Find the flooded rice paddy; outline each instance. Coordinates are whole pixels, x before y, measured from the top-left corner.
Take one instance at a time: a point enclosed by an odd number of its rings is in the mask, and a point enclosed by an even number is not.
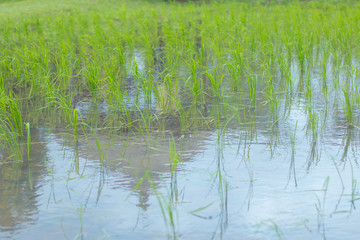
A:
[[[64,9],[53,16],[23,16],[20,22],[9,17],[1,23],[0,45],[4,49],[0,54],[0,239],[292,239],[356,239],[360,238],[359,185],[360,175],[358,159],[359,149],[359,76],[360,70],[357,41],[360,16],[350,5],[341,5],[344,15],[333,5],[311,3],[267,6],[236,3],[182,4],[147,3],[139,9],[130,3],[102,9],[82,3],[82,8]]]
[[[55,239],[73,238],[110,239],[161,239],[171,236],[187,239],[223,238],[228,239],[271,239],[283,237],[294,239],[330,237],[330,239],[351,238],[358,235],[357,223],[360,216],[356,207],[359,196],[357,182],[359,178],[357,158],[358,133],[356,129],[347,130],[335,119],[328,121],[332,129],[316,147],[307,140],[301,122],[305,121],[302,110],[295,107],[287,124],[281,124],[275,129],[269,129],[267,124],[258,123],[253,130],[254,138],[248,139],[248,128],[225,131],[202,131],[192,134],[170,136],[166,134],[159,139],[152,137],[150,146],[139,137],[123,135],[111,140],[99,134],[98,139],[102,144],[102,150],[107,162],[103,167],[97,152],[92,152],[87,149],[96,149],[96,143],[90,140],[88,144],[73,145],[72,139],[51,133],[45,128],[38,129],[33,135],[31,163],[23,167],[20,163],[1,163],[1,237],[13,239],[44,239],[50,236]],[[168,140],[173,138],[176,144],[180,160],[175,171],[171,171]],[[295,121],[299,121],[294,155],[289,142],[288,129],[294,127]]]
[[[126,132],[107,134],[100,132],[86,140],[81,135],[78,143],[74,143],[71,134],[61,134],[62,129],[54,130],[44,126],[32,130],[30,163],[8,160],[1,163],[1,226],[0,237],[7,239],[42,239],[50,237],[56,239],[161,239],[174,237],[184,239],[272,239],[281,238],[302,239],[306,238],[353,239],[360,235],[357,226],[360,215],[357,209],[359,170],[358,162],[359,128],[346,127],[346,120],[330,109],[327,118],[318,128],[326,126],[318,140],[314,141],[307,132],[307,120],[305,107],[299,96],[292,101],[291,110],[285,120],[281,120],[274,126],[269,125],[266,108],[259,106],[252,114],[253,121],[241,126],[181,133],[176,128],[144,136]],[[91,109],[85,105],[80,108],[85,117]],[[322,113],[328,109],[319,109]]]

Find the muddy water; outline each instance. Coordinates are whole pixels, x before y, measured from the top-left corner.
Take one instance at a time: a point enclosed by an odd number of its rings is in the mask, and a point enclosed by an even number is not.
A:
[[[125,133],[109,136],[98,133],[98,139],[101,144],[100,156],[94,139],[81,139],[78,145],[74,145],[72,138],[66,135],[52,133],[47,127],[34,130],[30,164],[3,161],[0,167],[0,239],[161,239],[178,237],[182,239],[274,239],[278,238],[301,239],[358,239],[360,232],[358,225],[360,218],[358,207],[359,189],[357,184],[360,179],[358,161],[359,129],[345,127],[345,120],[334,113],[325,120],[327,128],[316,143],[306,131],[307,118],[304,105],[294,103],[288,119],[271,128],[267,122],[258,120],[255,126],[245,125],[241,128],[198,132],[191,134],[173,135],[180,161],[176,171],[170,171],[169,141],[173,137],[168,133],[148,136],[145,141],[143,137]],[[294,151],[292,150],[290,136],[294,132],[297,121],[297,126]]]

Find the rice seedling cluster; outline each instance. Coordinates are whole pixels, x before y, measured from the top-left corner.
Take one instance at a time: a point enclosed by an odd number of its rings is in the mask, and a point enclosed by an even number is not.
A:
[[[181,131],[185,131],[217,126],[218,121],[224,121],[231,114],[235,115],[267,106],[266,114],[271,125],[286,115],[287,102],[295,98],[294,94],[302,96],[309,109],[309,117],[312,125],[317,106],[325,103],[329,107],[337,106],[350,126],[357,123],[356,116],[359,102],[356,98],[358,91],[358,62],[359,16],[357,8],[347,4],[300,3],[263,5],[234,2],[188,3],[126,3],[119,3],[109,11],[110,7],[94,11],[78,8],[61,10],[56,12],[8,17],[1,21],[1,79],[2,105],[9,106],[1,111],[11,117],[6,121],[7,129],[11,123],[16,135],[22,136],[25,121],[33,127],[45,124],[52,126],[65,125],[76,130],[75,108],[85,117],[81,120],[96,128],[109,127],[127,131],[149,132],[163,124],[168,128],[176,122]],[[86,114],[87,109],[80,110],[79,106],[85,102],[93,106],[101,106],[92,114]]]

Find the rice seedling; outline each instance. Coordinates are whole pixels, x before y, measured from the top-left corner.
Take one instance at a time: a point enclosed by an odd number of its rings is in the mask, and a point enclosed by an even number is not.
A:
[[[28,164],[30,162],[31,146],[31,139],[30,124],[28,123],[26,123],[27,137],[27,160]]]
[[[186,80],[185,84],[189,89],[191,92],[193,98],[192,100],[194,104],[201,104],[205,101],[203,101],[204,95],[203,93],[204,85],[202,78],[198,76],[199,63],[197,61],[193,60],[188,64],[189,69],[191,73],[191,76]]]
[[[12,126],[11,128],[17,136],[21,138],[23,135],[23,122],[21,112],[18,101],[17,101],[15,97],[10,92],[10,95],[4,98],[3,99],[0,103],[0,111],[1,117],[11,124]]]
[[[224,95],[224,87],[223,83],[224,75],[223,75],[220,77],[218,77],[216,72],[211,73],[207,72],[206,71],[206,76],[207,76],[210,83],[212,87],[213,93],[216,97],[222,101],[222,100],[225,96]]]
[[[289,184],[291,176],[293,173],[294,179],[295,186],[297,186],[296,172],[295,161],[295,145],[296,133],[298,122],[298,120],[295,125],[295,127],[294,131],[290,133],[290,139],[292,154],[291,152],[291,157],[289,175],[288,182]]]
[[[96,145],[97,151],[99,155],[100,166],[105,167],[106,165],[104,152],[102,151],[101,144],[99,141],[96,133],[94,129],[93,131],[93,135]]]
[[[74,113],[72,109],[72,95],[69,95],[59,94],[55,100],[54,101],[57,105],[58,109],[63,113],[62,116],[64,119],[66,123],[70,124],[72,121],[73,113]]]
[[[72,122],[73,134],[74,138],[74,142],[77,143],[79,139],[78,134],[78,110],[76,109],[74,109],[73,113]]]
[[[30,164],[31,145],[31,139],[30,124],[28,123],[26,123],[27,137],[27,158],[28,176],[29,186],[32,191],[33,189],[33,182],[31,169]]]
[[[277,97],[276,93],[275,84],[272,76],[270,71],[270,67],[268,64],[267,68],[268,84],[268,91],[266,94],[268,101],[270,104],[271,115],[273,123],[274,124],[276,124],[278,122],[279,118],[280,99]]]
[[[96,99],[97,97],[98,90],[100,89],[100,80],[101,82],[100,75],[100,70],[98,64],[94,58],[93,60],[89,60],[89,63],[87,63],[87,68],[85,71],[84,77],[86,78],[87,82],[87,86],[93,98]]]
[[[176,106],[179,102],[178,87],[178,80],[173,78],[173,74],[171,73],[164,73],[166,74],[160,73],[160,80],[158,84],[154,83],[152,87],[153,89],[154,95],[156,96],[157,104],[159,110],[159,114],[168,116],[169,115],[174,115],[174,112],[176,112]]]
[[[327,48],[325,47],[323,47],[323,51],[324,51],[322,58],[321,67],[322,71],[321,69],[320,75],[322,76],[322,90],[324,94],[325,97],[325,99],[328,91],[328,78],[327,73],[329,53],[327,52],[325,52]]]
[[[236,91],[236,90],[240,90],[243,83],[242,84],[241,77],[242,72],[243,74],[242,56],[237,56],[239,54],[236,52],[235,51],[234,55],[236,54],[237,58],[235,59],[239,59],[240,63],[234,62],[235,63],[229,62],[226,63],[227,72],[229,73],[231,82],[231,88]]]
[[[137,82],[137,88],[141,87],[141,90],[147,102],[149,103],[151,102],[152,92],[153,86],[152,88],[153,83],[151,71],[146,77],[143,73],[139,71],[137,63],[135,63],[137,62],[133,63],[134,75],[135,79]]]
[[[144,139],[149,145],[151,141],[150,137],[151,133],[151,128],[153,121],[153,116],[156,121],[156,116],[155,116],[147,111],[140,111],[142,110],[138,107],[140,106],[136,106],[141,118],[139,120],[138,127],[135,127],[139,133],[143,136]]]
[[[277,55],[277,61],[279,65],[280,71],[284,79],[285,84],[286,88],[287,91],[292,92],[293,90],[293,83],[292,79],[290,66],[291,62],[289,62],[289,60],[284,57],[286,56],[282,53],[280,51]]]
[[[294,131],[290,134],[290,138],[292,153],[295,153],[295,143],[296,133],[298,122],[298,120],[295,125],[295,127]]]
[[[150,175],[148,175],[148,181],[149,181],[152,188],[159,204],[162,214],[165,226],[166,226],[168,232],[172,238],[177,239],[179,238],[176,228],[176,224],[178,220],[176,202],[174,202],[172,197],[168,194],[170,196],[165,196],[160,192],[156,189],[156,186],[153,177]]]
[[[18,136],[16,135],[14,127],[12,124],[5,121],[1,119],[0,122],[0,127],[1,141],[4,142],[0,145],[5,145],[6,149],[10,150],[11,154],[8,158],[13,158],[18,161],[23,161],[23,153],[18,140]]]
[[[1,115],[0,124],[0,130],[1,136],[0,140],[4,140],[4,144],[10,149],[12,155],[9,157],[13,157],[17,160],[22,161],[23,159],[23,155],[21,147],[19,141],[23,136],[23,125],[21,113],[18,102],[14,98],[11,93],[9,96],[1,96],[0,105],[0,117]]]
[[[252,71],[251,66],[250,68],[249,62],[247,62],[248,78],[247,76],[248,88],[249,96],[250,100],[250,104],[252,108],[254,108],[256,104],[256,100],[257,82],[257,75],[255,75]]]
[[[343,104],[343,108],[345,113],[346,121],[347,119],[347,123],[350,127],[353,123],[353,112],[354,98],[351,93],[349,88],[351,87],[345,82],[344,81],[344,86],[342,89],[343,95],[344,93],[344,98],[345,102]]]
[[[179,156],[179,154],[176,149],[176,146],[175,141],[173,136],[171,140],[169,138],[169,144],[170,162],[170,172],[172,173],[176,172],[177,166],[180,161]]]
[[[317,141],[318,137],[319,124],[318,115],[315,110],[314,107],[309,106],[307,110],[308,116],[307,131],[311,133],[312,141],[315,142]]]

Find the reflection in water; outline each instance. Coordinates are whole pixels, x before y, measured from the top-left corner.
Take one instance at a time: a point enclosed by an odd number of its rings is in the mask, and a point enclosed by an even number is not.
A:
[[[31,190],[29,188],[27,167],[22,168],[22,163],[8,163],[1,166],[0,174],[1,178],[0,210],[1,214],[0,223],[2,229],[6,231],[13,231],[17,225],[26,222],[31,222],[35,220],[33,215],[37,213],[36,201],[36,197],[35,193]]]
[[[0,231],[8,232],[13,232],[20,228],[22,224],[34,223],[37,219],[37,214],[39,213],[38,206],[39,205],[38,200],[42,195],[39,191],[43,184],[44,184],[43,179],[46,172],[42,166],[46,153],[46,145],[40,131],[34,132],[34,139],[38,139],[37,143],[32,145],[33,149],[31,152],[30,163],[17,161],[10,162],[12,161],[5,162],[0,165]],[[25,151],[24,152],[24,159],[27,158]]]
[[[219,238],[222,239],[228,225],[228,184],[226,179],[226,175],[224,163],[224,158],[223,151],[225,147],[224,144],[224,139],[223,132],[218,132],[217,142],[216,147],[216,170],[214,178],[214,181],[217,186],[218,193],[219,197],[219,212],[216,217],[218,218],[218,223],[215,230],[212,236],[212,240],[217,235],[219,235]]]
[[[143,238],[157,239],[169,236],[176,238],[230,238],[240,232],[246,237],[263,238],[276,237],[276,228],[281,228],[284,233],[299,235],[299,240],[317,234],[322,237],[332,234],[339,236],[338,226],[345,229],[355,229],[353,222],[360,220],[356,207],[359,191],[357,184],[359,178],[357,160],[358,128],[344,128],[344,119],[335,115],[329,115],[317,124],[328,126],[319,133],[320,126],[307,122],[304,106],[293,101],[287,120],[280,118],[276,124],[264,120],[269,116],[268,108],[259,106],[256,110],[238,110],[223,130],[221,120],[217,120],[218,129],[193,133],[156,133],[140,136],[131,133],[105,134],[99,131],[85,139],[82,135],[78,143],[74,143],[72,136],[49,134],[44,129],[32,130],[32,148],[30,165],[14,162],[0,164],[0,238],[16,236],[20,239],[26,239],[25,231],[29,231],[40,239],[42,233],[54,228],[55,239],[104,237],[112,239]],[[269,229],[261,227],[259,232],[253,227],[265,222]],[[344,224],[344,218],[353,219]],[[335,159],[329,164],[330,155]]]
[[[348,127],[346,131],[346,134],[344,135],[343,144],[344,147],[343,152],[341,157],[341,161],[344,162],[345,162],[347,157],[349,148],[354,137],[354,128],[352,127]],[[356,146],[356,144],[354,144],[353,152],[354,156],[356,156],[356,150],[354,149]],[[355,157],[354,160],[357,165],[357,158]]]

